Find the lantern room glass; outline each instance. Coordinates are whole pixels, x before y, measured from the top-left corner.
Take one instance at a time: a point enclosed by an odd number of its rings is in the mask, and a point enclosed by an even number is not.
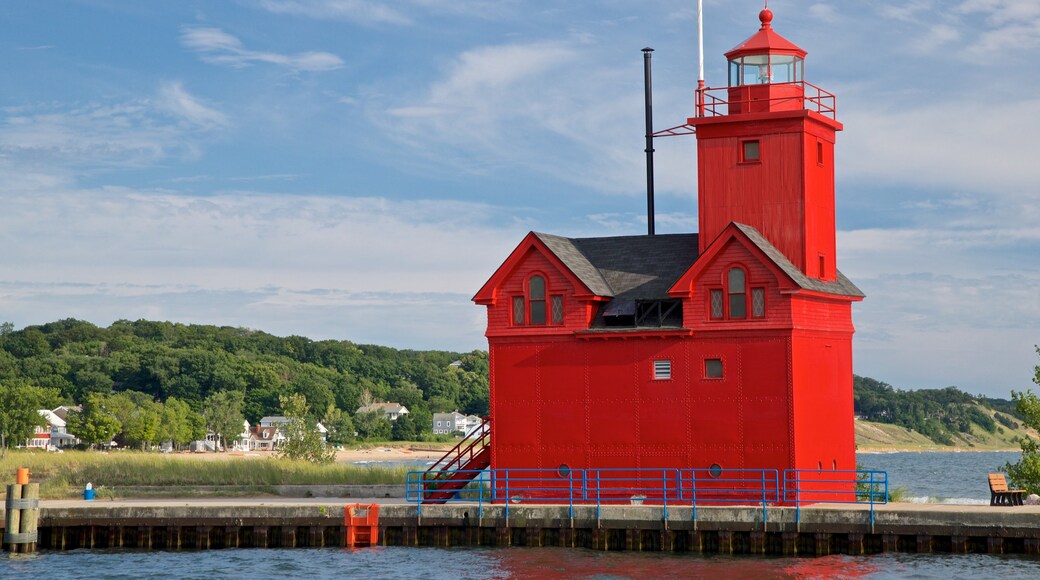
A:
[[[778,55],[765,54],[743,56],[729,61],[729,86],[733,87],[738,86],[800,82],[804,79],[804,59],[791,55]]]

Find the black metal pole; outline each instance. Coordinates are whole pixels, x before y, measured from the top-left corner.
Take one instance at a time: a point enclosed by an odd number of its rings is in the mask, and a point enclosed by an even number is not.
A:
[[[648,47],[642,50],[644,57],[645,108],[646,136],[646,146],[645,151],[647,158],[647,201],[648,223],[648,236],[655,236],[654,199],[654,158],[653,135],[652,88],[651,61],[653,49]]]

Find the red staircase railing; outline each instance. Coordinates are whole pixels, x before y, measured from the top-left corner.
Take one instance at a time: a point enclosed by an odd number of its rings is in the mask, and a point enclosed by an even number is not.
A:
[[[484,419],[479,427],[463,440],[428,469],[426,480],[437,479],[439,475],[452,471],[467,469],[466,465],[472,462],[489,443],[491,435],[489,419]]]
[[[423,474],[421,479],[429,484],[428,491],[424,492],[422,500],[425,503],[444,503],[455,496],[455,492],[463,489],[484,469],[490,466],[490,448],[489,444],[491,436],[490,421],[486,418],[478,428],[474,430],[462,441],[435,463]]]

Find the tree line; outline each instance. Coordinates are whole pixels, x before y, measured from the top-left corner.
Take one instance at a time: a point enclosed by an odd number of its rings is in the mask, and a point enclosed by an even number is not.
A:
[[[1005,415],[1018,416],[1013,401],[976,396],[964,392],[953,386],[941,389],[899,390],[886,383],[868,377],[854,376],[854,407],[856,415],[866,420],[897,425],[917,432],[940,444],[949,445],[954,444],[953,435],[959,433],[968,434],[972,433],[972,425],[977,425],[989,433],[995,433],[1004,426],[1016,430],[1020,424]],[[1004,414],[992,415],[994,409]]]
[[[334,443],[348,443],[356,436],[368,440],[416,440],[431,436],[432,413],[458,410],[466,414],[488,414],[488,361],[487,352],[416,351],[330,340],[316,341],[300,336],[280,337],[252,329],[138,320],[119,320],[105,329],[85,321],[67,319],[17,330],[11,323],[0,324],[0,436],[11,442],[31,436],[36,409],[53,408],[61,404],[83,405],[83,412],[73,418],[68,430],[86,441],[100,439],[111,430],[127,445],[147,445],[156,441],[192,441],[208,430],[229,438],[241,433],[242,417],[254,425],[263,416],[284,414],[289,396],[304,399],[308,416],[325,424]],[[377,413],[356,413],[364,404],[393,401],[408,407],[411,413],[392,423]]]

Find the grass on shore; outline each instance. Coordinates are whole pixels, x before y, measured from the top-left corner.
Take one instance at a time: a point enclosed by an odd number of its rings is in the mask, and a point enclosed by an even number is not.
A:
[[[91,482],[100,497],[120,495],[119,489],[128,487],[189,488],[201,486],[227,486],[230,494],[238,494],[242,491],[272,490],[275,485],[343,485],[402,484],[411,468],[404,467],[382,468],[337,464],[321,465],[275,458],[242,460],[198,459],[173,458],[153,453],[122,451],[111,453],[67,451],[61,454],[8,450],[5,459],[0,462],[0,484],[13,483],[17,467],[29,467],[32,482],[41,483],[41,497],[53,499],[81,496],[85,484]]]

